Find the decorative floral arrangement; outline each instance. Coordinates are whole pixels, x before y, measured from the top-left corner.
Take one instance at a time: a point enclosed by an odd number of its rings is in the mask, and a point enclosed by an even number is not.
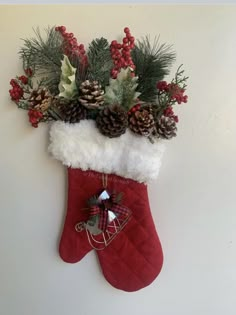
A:
[[[49,137],[49,151],[54,158],[62,162],[68,171],[68,207],[59,247],[60,256],[65,262],[74,263],[79,262],[86,254],[95,249],[104,275],[108,282],[116,288],[126,291],[136,291],[150,284],[157,276],[162,268],[163,260],[162,247],[151,214],[146,183],[158,177],[165,146],[161,139],[170,139],[177,134],[178,117],[174,112],[174,105],[187,102],[186,87],[187,78],[181,65],[177,70],[173,80],[168,83],[163,80],[175,59],[171,46],[160,44],[157,38],[152,45],[148,36],[136,42],[127,26],[124,30],[125,35],[121,42],[114,40],[110,43],[104,38],[94,39],[85,51],[84,45],[79,43],[73,34],[68,32],[64,26],[46,28],[46,36],[42,36],[39,29],[35,29],[35,38],[25,39],[19,53],[23,63],[24,74],[11,80],[10,96],[19,108],[27,110],[31,125],[37,129],[39,123],[54,121],[50,126]]]
[[[65,26],[47,28],[45,39],[41,34],[39,29],[35,30],[35,38],[25,39],[23,47],[18,51],[23,62],[24,75],[17,76],[9,82],[12,87],[9,92],[12,99],[19,108],[27,110],[30,122],[35,129],[39,123],[58,120],[70,123],[77,123],[84,119],[92,119],[96,121],[97,130],[104,135],[111,138],[120,136],[125,133],[127,128],[139,136],[146,137],[152,142],[159,138],[169,139],[176,136],[178,119],[173,110],[174,105],[188,102],[185,94],[187,77],[185,77],[181,65],[177,70],[174,79],[169,83],[162,80],[169,72],[169,68],[175,59],[175,54],[167,44],[160,45],[157,38],[152,46],[149,37],[136,41],[127,26],[124,30],[125,35],[121,43],[115,40],[110,43],[103,37],[92,41],[85,52],[84,44],[79,44],[73,33],[68,33]]]

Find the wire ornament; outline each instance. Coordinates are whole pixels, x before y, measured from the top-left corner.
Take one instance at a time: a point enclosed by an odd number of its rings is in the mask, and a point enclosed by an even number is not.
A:
[[[99,228],[99,216],[97,216],[95,220],[91,220],[79,222],[75,225],[75,230],[79,233],[85,231],[87,235],[88,240],[91,246],[96,250],[102,250],[108,246],[122,230],[130,220],[132,213],[130,209],[126,208],[126,213],[116,213],[111,210],[113,209],[107,209],[108,215],[108,220],[106,228],[104,231]],[[98,200],[105,200],[110,198],[110,196],[106,190],[105,190],[99,195]]]

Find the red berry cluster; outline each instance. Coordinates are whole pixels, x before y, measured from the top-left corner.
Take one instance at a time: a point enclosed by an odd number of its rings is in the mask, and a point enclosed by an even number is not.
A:
[[[23,84],[27,84],[28,82],[28,78],[25,76],[23,75],[18,78]]]
[[[165,81],[159,81],[157,84],[157,89],[161,92],[165,92],[169,94],[172,101],[176,101],[179,104],[183,103],[187,103],[188,97],[187,95],[184,95],[185,89],[181,88],[178,84],[174,83],[169,83],[169,84]]]
[[[174,83],[170,83],[169,86],[169,92],[171,96],[171,99],[175,101],[179,104],[183,103],[187,103],[188,97],[187,95],[184,95],[185,89],[182,88],[178,86],[178,85]]]
[[[19,101],[23,96],[24,92],[23,90],[15,79],[11,79],[10,84],[12,87],[13,88],[9,90],[10,95],[12,100],[18,102],[19,102]]]
[[[72,57],[77,56],[79,57],[81,62],[83,65],[87,65],[88,61],[87,57],[85,53],[84,45],[82,44],[78,44],[77,39],[75,38],[73,33],[70,33],[66,32],[66,27],[64,26],[58,26],[54,29],[57,31],[62,35],[64,41],[63,42],[63,51],[65,55],[70,56]]]
[[[159,81],[157,84],[157,89],[162,92],[163,91],[168,92],[169,88],[168,87],[168,83],[165,81]]]
[[[177,115],[175,115],[172,107],[170,106],[166,108],[163,113],[164,116],[173,118],[176,123],[178,123],[179,120]]]
[[[125,68],[130,67],[134,70],[135,70],[135,66],[132,60],[131,55],[131,51],[134,47],[135,45],[134,44],[135,38],[132,36],[128,27],[124,27],[124,31],[126,35],[123,39],[123,43],[121,44],[114,40],[111,42],[110,49],[112,60],[113,58],[114,67],[111,71],[111,75],[114,80],[117,76],[121,68]]]
[[[32,126],[36,128],[38,127],[38,124],[43,117],[43,113],[37,110],[31,109],[28,112],[29,120]]]
[[[134,106],[128,111],[128,115],[130,115],[135,112],[139,110],[140,110],[141,106],[142,105],[138,104]]]

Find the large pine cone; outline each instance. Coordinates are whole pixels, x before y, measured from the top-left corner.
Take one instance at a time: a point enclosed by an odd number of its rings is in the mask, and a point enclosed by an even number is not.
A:
[[[144,136],[149,136],[153,131],[155,127],[155,123],[154,118],[152,112],[152,107],[150,106],[145,106],[147,107],[140,108],[140,109],[130,113],[129,118],[129,128],[135,133]]]
[[[30,104],[30,107],[33,108],[39,109],[43,111],[46,111],[50,105],[52,100],[52,97],[47,89],[43,88],[40,88],[36,90],[33,90],[28,100]]]
[[[128,116],[125,110],[118,105],[112,105],[108,107],[106,107],[102,110],[100,112],[97,117],[96,121],[98,129],[99,129],[102,134],[111,138],[116,137],[118,137],[125,133],[126,129],[128,125]]]
[[[162,115],[156,123],[156,127],[155,134],[158,138],[169,139],[176,136],[177,129],[176,124],[174,117],[170,116],[170,117]]]
[[[64,104],[60,111],[62,115],[64,121],[67,122],[72,123],[76,123],[83,119],[86,119],[87,117],[88,112],[87,109],[79,104],[78,100],[74,100],[74,101],[69,102],[71,103]]]
[[[87,80],[83,82],[82,83],[79,88],[80,94],[79,100],[82,105],[89,109],[95,109],[97,108],[104,103],[104,99],[103,94],[104,96],[104,92],[101,87],[101,85],[97,82],[99,81],[93,81]]]

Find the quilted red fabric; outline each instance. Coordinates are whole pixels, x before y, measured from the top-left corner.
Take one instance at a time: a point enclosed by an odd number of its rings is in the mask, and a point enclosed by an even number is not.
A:
[[[126,291],[136,291],[143,288],[151,283],[158,275],[162,267],[163,261],[163,255],[161,245],[155,227],[150,210],[147,190],[147,186],[130,179],[126,179],[115,175],[108,175],[107,190],[110,191],[123,192],[123,198],[122,203],[131,209],[132,213],[132,217],[124,228],[106,248],[97,252],[98,257],[104,276],[109,283],[116,288]],[[103,190],[102,181],[102,174],[94,171],[83,171],[79,169],[68,168],[68,208],[60,244],[59,251],[61,256],[64,261],[72,263],[78,262],[81,259],[92,249],[88,241],[87,236],[85,231],[79,233],[75,231],[75,223],[88,219],[86,212],[81,210],[86,207],[86,202],[91,196],[99,194]]]

